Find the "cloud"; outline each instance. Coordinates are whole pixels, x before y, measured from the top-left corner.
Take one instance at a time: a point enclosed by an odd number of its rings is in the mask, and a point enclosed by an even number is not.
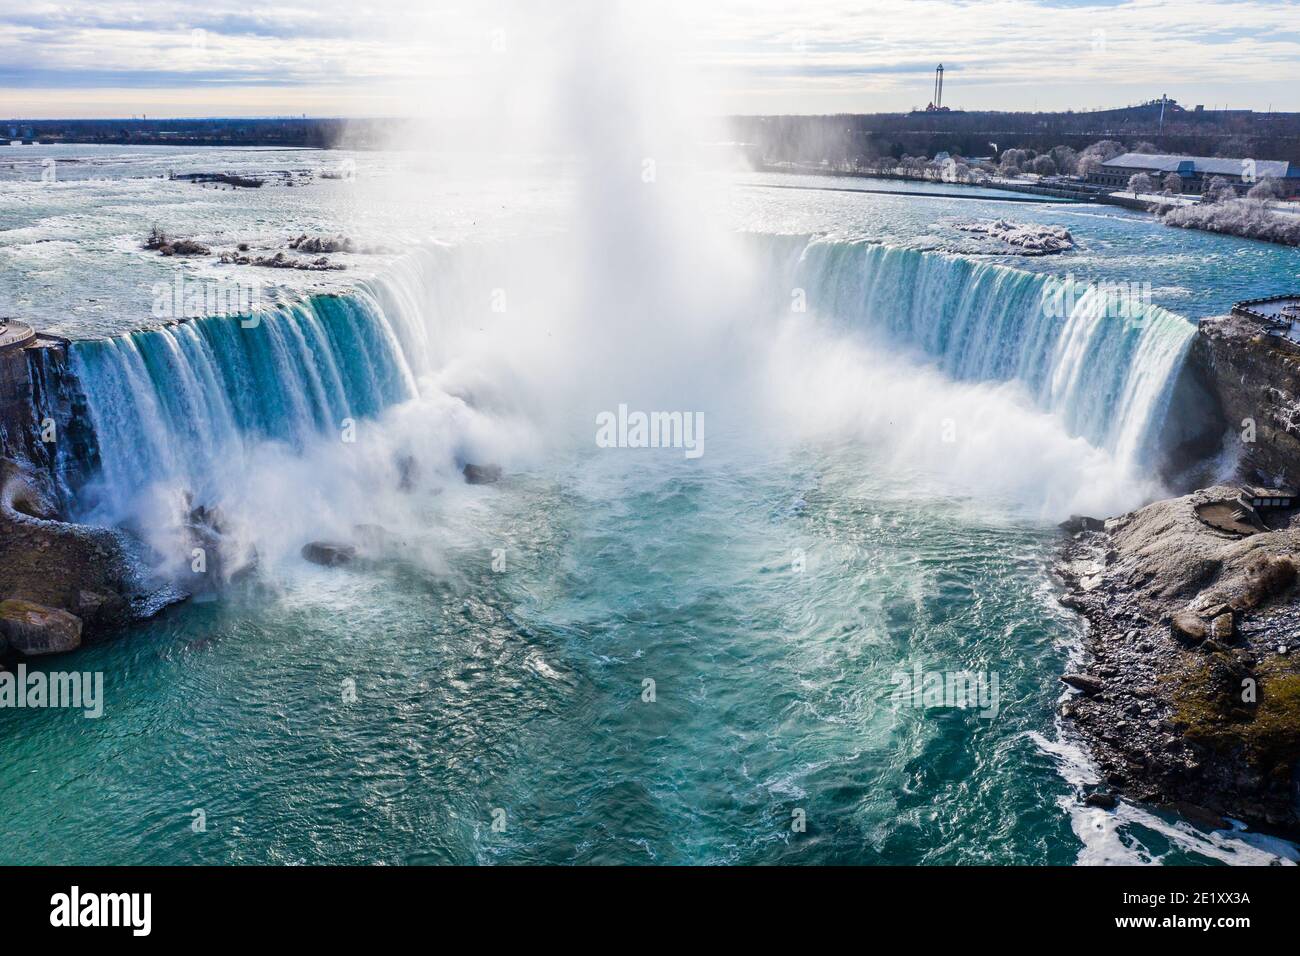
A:
[[[682,22],[679,56],[714,80],[728,109],[743,112],[786,111],[899,110],[925,105],[933,64],[944,61],[952,103],[970,108],[1096,108],[1169,93],[1180,99],[1300,110],[1300,42],[1292,0],[898,0],[711,0],[707,3],[677,1],[674,12]],[[428,80],[473,82],[492,30],[513,22],[507,0],[440,0],[435,7],[385,0],[363,6],[349,0],[269,2],[250,12],[245,2],[105,1],[84,9],[37,1],[0,15],[0,89],[25,92],[15,103],[39,104],[41,90],[158,89],[277,89],[278,111],[297,112],[294,92],[349,86],[349,102],[364,109],[368,89],[389,104],[405,79],[426,89]],[[546,13],[563,22],[567,4],[559,0]],[[516,50],[537,38],[514,36]]]

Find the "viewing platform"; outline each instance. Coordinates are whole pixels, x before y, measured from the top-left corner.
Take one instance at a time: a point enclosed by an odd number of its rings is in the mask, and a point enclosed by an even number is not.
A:
[[[15,320],[0,318],[0,351],[21,348],[33,343],[37,337],[36,332],[26,324]]]
[[[1289,294],[1237,302],[1232,309],[1232,314],[1259,322],[1264,328],[1265,333],[1284,344],[1294,351],[1300,352],[1300,294]]]

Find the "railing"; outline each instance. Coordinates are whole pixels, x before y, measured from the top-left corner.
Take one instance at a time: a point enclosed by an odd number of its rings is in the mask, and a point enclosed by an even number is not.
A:
[[[1288,294],[1273,295],[1242,301],[1234,304],[1231,311],[1240,316],[1254,319],[1267,324],[1272,324],[1277,321],[1271,316],[1257,311],[1249,307],[1264,303],[1291,300],[1300,302],[1300,293]]]
[[[8,319],[0,319],[0,349],[7,349],[25,346],[36,338],[36,334],[32,328],[24,323]]]
[[[1300,302],[1300,294],[1284,294],[1251,299],[1236,303],[1231,310],[1234,315],[1251,319],[1260,323],[1272,342],[1284,350],[1296,355],[1300,355],[1300,343],[1290,337],[1294,322],[1284,316],[1272,315],[1261,312],[1251,307],[1265,303],[1291,300]]]

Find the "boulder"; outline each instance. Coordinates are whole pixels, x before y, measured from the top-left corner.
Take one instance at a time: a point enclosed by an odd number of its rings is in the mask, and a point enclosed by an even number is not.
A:
[[[1203,641],[1208,635],[1206,624],[1195,612],[1185,610],[1175,613],[1172,617],[1170,623],[1171,633],[1173,637],[1182,643],[1189,645],[1196,645]]]
[[[1227,828],[1227,823],[1219,813],[1200,805],[1187,801],[1174,801],[1167,804],[1168,808],[1195,825],[1204,829],[1215,830]]]
[[[1230,610],[1222,613],[1213,618],[1211,625],[1211,631],[1214,638],[1222,642],[1232,642],[1234,634],[1234,621],[1232,612]]]
[[[1114,809],[1117,805],[1118,801],[1114,794],[1103,791],[1097,791],[1088,794],[1084,800],[1085,805],[1105,809]]]
[[[1062,675],[1059,679],[1068,686],[1077,689],[1090,696],[1097,694],[1104,688],[1104,682],[1098,678],[1084,674],[1071,674]]]
[[[470,463],[465,465],[463,469],[463,474],[467,483],[473,485],[495,483],[502,477],[502,470],[500,466],[495,464],[478,465]]]
[[[82,625],[81,619],[67,612],[24,600],[11,599],[0,602],[0,642],[7,642],[11,649],[28,656],[63,653],[77,649],[81,645]]]
[[[1092,517],[1076,515],[1072,515],[1065,521],[1058,524],[1061,529],[1072,534],[1087,531],[1102,531],[1104,527],[1104,521]]]
[[[337,566],[352,562],[356,556],[356,549],[351,545],[331,542],[317,541],[304,545],[301,552],[302,556],[307,560],[322,566]]]

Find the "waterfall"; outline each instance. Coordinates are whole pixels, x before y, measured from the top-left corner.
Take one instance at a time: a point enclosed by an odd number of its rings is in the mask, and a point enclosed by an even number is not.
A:
[[[861,241],[806,240],[788,278],[791,286],[805,289],[808,310],[844,326],[882,337],[886,342],[916,352],[958,381],[1017,381],[1040,408],[1058,415],[1068,432],[1112,453],[1119,462],[1143,467],[1152,461],[1174,380],[1196,330],[1188,320],[1132,295],[1117,303],[1113,288],[1034,273],[972,258]]]
[[[240,459],[251,441],[278,441],[297,449],[310,439],[416,395],[415,376],[409,358],[414,325],[392,307],[395,294],[390,284],[379,283],[346,295],[319,295],[251,316],[214,316],[100,340],[75,342],[70,349],[72,367],[83,388],[100,453],[99,490],[105,501],[126,500],[134,489],[160,478],[180,479],[202,498],[219,471],[213,464]]]
[[[234,481],[250,449],[274,442],[293,451],[417,396],[452,362],[483,361],[485,342],[517,359],[514,368],[547,369],[552,377],[578,374],[562,366],[541,364],[518,332],[531,327],[544,337],[556,328],[556,356],[575,358],[608,328],[608,315],[580,316],[562,346],[555,316],[568,316],[565,281],[548,282],[564,265],[544,242],[423,249],[396,260],[381,278],[359,282],[349,293],[315,295],[248,316],[212,316],[100,340],[74,342],[68,355],[82,392],[99,456],[96,478],[85,486],[79,510],[107,521],[122,517],[114,508],[154,481],[166,480],[205,501],[222,497],[216,483]],[[884,362],[904,351],[957,382],[1014,382],[1039,409],[1056,417],[1066,433],[1108,453],[1127,470],[1153,464],[1174,380],[1195,331],[1189,321],[1148,303],[1128,318],[1116,318],[1106,295],[1079,283],[972,258],[866,242],[782,236],[748,236],[753,261],[766,271],[767,282],[744,293],[756,314],[749,332],[762,342],[789,311],[791,289],[805,296],[807,311],[838,334],[864,338]],[[502,275],[509,275],[525,311],[513,331],[487,338],[500,316],[490,315],[489,300]],[[530,405],[505,363],[469,389],[481,403],[513,388],[515,407]]]

